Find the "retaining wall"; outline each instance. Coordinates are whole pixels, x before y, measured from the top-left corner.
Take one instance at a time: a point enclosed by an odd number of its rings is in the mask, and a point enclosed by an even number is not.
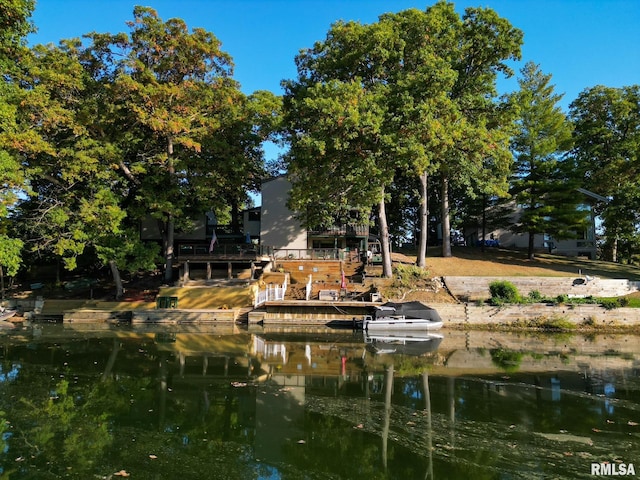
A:
[[[614,297],[623,296],[638,290],[638,283],[623,279],[603,279],[595,277],[576,276],[572,277],[489,277],[467,276],[445,276],[443,280],[448,290],[457,298],[464,301],[484,300],[490,298],[489,285],[495,281],[507,281],[515,285],[521,295],[526,296],[533,291],[538,291],[542,296],[555,297],[562,294],[575,297]]]
[[[132,325],[147,324],[169,324],[178,325],[201,324],[234,324],[239,315],[239,311],[232,309],[210,310],[192,310],[170,309],[157,309],[153,310],[143,310],[133,311],[131,321]]]
[[[614,327],[627,326],[640,326],[640,309],[634,308],[618,308],[608,310],[598,305],[582,305],[570,306],[539,304],[517,305],[510,305],[498,307],[468,303],[462,304],[430,304],[438,311],[444,322],[445,326],[450,325],[462,326],[467,325],[473,326],[490,325],[504,325],[541,319],[563,319],[578,325],[588,322],[596,326],[610,326]]]

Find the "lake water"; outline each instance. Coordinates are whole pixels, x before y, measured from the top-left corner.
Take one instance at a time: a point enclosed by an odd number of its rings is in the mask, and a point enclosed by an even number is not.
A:
[[[215,327],[186,331],[44,324],[2,333],[0,364],[0,479],[120,479],[506,479],[595,478],[592,473],[640,473],[640,338],[628,335],[535,335],[441,330],[438,336],[408,339],[367,338],[362,332],[322,329],[292,330]]]

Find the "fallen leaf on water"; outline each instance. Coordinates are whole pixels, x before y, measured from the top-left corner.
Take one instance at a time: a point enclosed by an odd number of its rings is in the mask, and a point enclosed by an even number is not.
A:
[[[153,454],[150,454],[149,457],[151,459],[157,459],[157,456]]]
[[[601,432],[601,430],[597,428],[592,428],[592,431],[597,433]]]
[[[358,428],[361,429],[363,428],[363,424],[359,424],[354,428]]]
[[[411,421],[409,421],[408,420],[407,425],[411,426],[415,426],[416,425],[415,422]]]
[[[120,470],[119,472],[114,473],[114,475],[119,476],[125,477],[129,477],[130,475],[129,473],[124,470]]]
[[[300,440],[296,443],[301,444],[305,444],[306,442],[307,441],[300,439],[302,440]]]
[[[636,422],[632,421],[628,421],[628,425],[631,426],[636,426],[639,424]]]

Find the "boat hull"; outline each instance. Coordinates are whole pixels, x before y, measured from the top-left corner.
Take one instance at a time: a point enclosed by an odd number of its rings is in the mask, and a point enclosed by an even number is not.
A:
[[[392,330],[380,331],[365,332],[364,337],[365,343],[370,350],[377,355],[384,354],[422,355],[428,353],[436,351],[443,339],[443,335],[435,333],[420,331]]]
[[[418,331],[429,331],[441,329],[443,325],[443,321],[435,321],[422,319],[392,318],[379,317],[377,318],[366,318],[363,322],[363,329],[367,331],[383,331],[387,330]]]

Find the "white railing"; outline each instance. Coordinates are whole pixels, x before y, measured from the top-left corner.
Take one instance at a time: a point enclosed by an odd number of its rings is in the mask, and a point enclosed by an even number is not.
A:
[[[259,291],[256,296],[254,303],[254,307],[256,308],[261,305],[268,301],[273,301],[284,300],[286,294],[288,283],[288,275],[285,275],[284,280],[282,285],[266,285],[265,290]]]

